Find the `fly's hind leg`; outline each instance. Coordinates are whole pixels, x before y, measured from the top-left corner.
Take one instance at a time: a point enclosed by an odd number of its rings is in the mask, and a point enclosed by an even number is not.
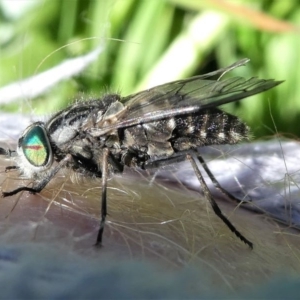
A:
[[[221,210],[212,196],[207,185],[206,184],[202,175],[192,154],[187,154],[186,156],[189,161],[190,161],[196,175],[202,187],[205,197],[207,198],[211,205],[215,213],[227,226],[233,233],[245,243],[252,249],[253,249],[253,243],[251,242],[241,234],[222,212]],[[213,174],[209,171],[208,175]],[[228,193],[227,190],[226,193]],[[208,168],[206,167],[209,170]]]
[[[227,218],[221,211],[221,210],[214,199],[208,187],[205,182],[203,177],[197,165],[195,155],[197,158],[196,154],[192,153],[188,151],[189,152],[175,154],[173,157],[165,158],[158,160],[152,161],[145,165],[145,169],[157,168],[165,166],[176,163],[182,162],[188,159],[192,165],[195,173],[202,187],[205,196],[211,204],[212,208],[215,213],[227,226],[232,232],[252,249],[253,249],[253,243],[251,242],[243,236]],[[230,195],[226,190],[222,188],[209,169],[202,158],[201,158],[204,164],[203,166],[208,175],[221,191],[230,198],[232,199],[232,197],[239,202],[241,201]],[[198,158],[201,164],[202,164],[201,160]]]
[[[214,185],[216,189],[217,189],[227,197],[232,200],[238,203],[243,203],[243,200],[238,199],[221,186],[220,184],[215,177],[208,167],[202,156],[198,155],[197,156],[197,157],[202,166],[209,177]],[[245,202],[247,202],[246,200]]]

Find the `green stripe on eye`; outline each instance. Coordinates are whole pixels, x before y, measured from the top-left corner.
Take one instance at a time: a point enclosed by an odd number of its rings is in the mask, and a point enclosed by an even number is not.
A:
[[[32,129],[27,132],[23,139],[21,146],[24,154],[28,161],[33,165],[37,167],[43,166],[47,164],[49,158],[49,154],[50,152],[48,139],[44,131],[41,126],[34,126]]]

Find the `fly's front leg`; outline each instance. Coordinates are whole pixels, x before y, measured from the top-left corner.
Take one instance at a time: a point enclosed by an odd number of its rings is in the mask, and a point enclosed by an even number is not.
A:
[[[9,158],[11,158],[15,156],[16,156],[16,152],[15,150],[5,149],[0,147],[0,155],[4,155]],[[8,166],[5,168],[5,172],[9,172],[11,170],[15,170],[20,168],[17,166]]]
[[[12,157],[16,156],[16,152],[15,150],[5,149],[0,147],[0,155],[4,155],[10,158],[11,157]]]
[[[104,232],[105,221],[107,214],[107,188],[108,170],[108,166],[109,150],[105,147],[103,151],[102,162],[102,188],[101,207],[101,217],[100,226],[95,246],[101,245],[102,241],[103,232]]]
[[[49,172],[45,178],[35,184],[33,187],[23,186],[11,191],[7,192],[2,192],[2,197],[6,197],[14,195],[22,191],[27,191],[33,194],[41,192],[45,187],[57,173],[60,169],[64,167],[67,163],[68,162],[72,160],[72,156],[71,155],[67,155],[64,159],[59,162],[57,166],[56,166]]]
[[[211,205],[215,213],[227,226],[231,231],[245,243],[252,249],[253,249],[253,243],[251,242],[240,233],[235,227],[227,218],[228,217],[224,216],[221,210],[212,196],[196,163],[195,159],[192,154],[187,154],[187,158],[191,163],[195,173],[202,187],[205,197],[207,198]]]
[[[5,172],[7,173],[12,170],[17,170],[20,168],[17,166],[8,166],[5,168]]]

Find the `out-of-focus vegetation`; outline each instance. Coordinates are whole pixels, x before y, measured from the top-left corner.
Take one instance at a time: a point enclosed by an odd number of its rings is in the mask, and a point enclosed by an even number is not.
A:
[[[3,87],[11,83],[31,77],[60,64],[65,60],[85,54],[103,44],[104,50],[94,62],[82,72],[68,80],[64,80],[35,99],[25,94],[24,99],[1,106],[1,110],[25,112],[32,111],[43,114],[56,111],[67,105],[74,99],[85,97],[96,97],[107,91],[119,91],[125,95],[158,84],[207,72],[230,64],[244,57],[250,58],[251,62],[246,66],[233,71],[231,75],[254,76],[287,81],[273,90],[250,99],[228,105],[227,110],[239,116],[250,125],[256,137],[275,134],[272,115],[279,132],[290,133],[300,135],[298,123],[300,116],[300,35],[299,29],[300,7],[299,1],[207,0],[118,0],[114,1],[102,0],[43,0],[20,1],[2,0],[0,6],[0,86]]]

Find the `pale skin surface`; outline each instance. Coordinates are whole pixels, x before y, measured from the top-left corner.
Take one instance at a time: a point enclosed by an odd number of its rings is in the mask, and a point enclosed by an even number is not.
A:
[[[46,243],[50,247],[61,247],[77,252],[90,259],[96,259],[105,255],[112,256],[119,260],[138,260],[149,261],[164,267],[180,269],[184,266],[205,270],[214,280],[216,287],[231,291],[255,286],[267,282],[273,276],[281,273],[296,274],[300,272],[299,254],[299,231],[292,229],[287,229],[264,215],[255,214],[239,207],[235,203],[216,199],[223,212],[232,222],[254,245],[253,251],[233,234],[229,230],[213,212],[205,198],[198,193],[187,189],[181,184],[172,185],[156,180],[150,184],[152,176],[135,172],[126,171],[125,175],[116,177],[108,182],[108,215],[102,248],[94,247],[99,224],[101,180],[69,181],[69,175],[59,174],[40,195],[31,195],[27,192],[0,200],[1,241],[10,244]],[[2,190],[10,190],[19,185],[19,180],[6,178],[17,176],[17,172],[1,173]],[[12,165],[9,161],[1,159],[1,170],[6,165]],[[48,210],[49,201],[55,197],[57,205],[51,204]]]

